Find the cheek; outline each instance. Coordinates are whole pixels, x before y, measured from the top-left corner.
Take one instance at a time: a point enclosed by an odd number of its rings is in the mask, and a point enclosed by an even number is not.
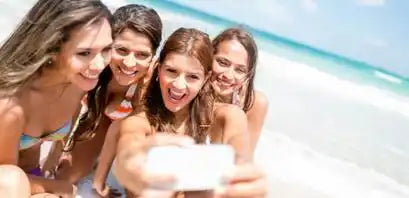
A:
[[[87,69],[88,65],[88,61],[85,61],[75,57],[71,57],[73,58],[67,60],[67,65],[70,70],[70,71],[75,72],[81,72]]]
[[[214,74],[217,74],[215,75],[220,74],[224,72],[223,66],[222,68],[219,64],[215,63],[216,64],[213,64],[212,70]]]
[[[197,96],[201,89],[202,89],[203,85],[202,83],[195,83],[197,84],[190,85],[189,88],[190,96],[190,100],[191,100]]]

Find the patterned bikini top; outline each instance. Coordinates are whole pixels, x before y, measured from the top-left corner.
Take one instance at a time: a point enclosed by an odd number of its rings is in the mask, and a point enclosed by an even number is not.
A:
[[[42,141],[55,141],[63,139],[66,135],[70,132],[72,123],[71,121],[68,121],[60,128],[50,133],[48,133],[39,137],[34,137],[27,135],[23,133],[23,134],[20,138],[19,150],[23,150],[29,148],[34,145]]]
[[[137,84],[132,84],[128,89],[125,95],[125,97],[121,102],[119,105],[112,107],[108,106],[105,110],[104,114],[112,120],[116,120],[124,118],[133,112],[132,100],[135,94],[137,88]]]

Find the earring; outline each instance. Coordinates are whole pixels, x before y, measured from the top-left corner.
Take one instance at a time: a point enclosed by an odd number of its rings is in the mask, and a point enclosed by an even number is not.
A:
[[[155,80],[156,80],[157,83],[159,81],[158,76],[157,76]]]

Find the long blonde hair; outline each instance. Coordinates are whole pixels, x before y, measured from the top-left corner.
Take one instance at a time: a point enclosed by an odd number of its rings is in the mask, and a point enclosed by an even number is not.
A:
[[[0,97],[7,97],[15,94],[26,84],[39,77],[45,69],[53,67],[53,57],[58,53],[62,45],[69,40],[70,32],[75,28],[85,25],[92,24],[105,18],[111,21],[111,14],[108,8],[99,0],[39,0],[31,9],[11,35],[0,48]]]

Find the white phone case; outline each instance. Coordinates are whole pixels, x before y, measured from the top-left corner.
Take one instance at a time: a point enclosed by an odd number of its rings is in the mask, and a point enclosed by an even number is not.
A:
[[[185,147],[173,146],[163,146],[153,147],[148,153],[146,165],[146,169],[147,173],[173,175],[176,179],[176,185],[171,189],[178,191],[193,191],[210,190],[222,185],[225,183],[224,177],[228,172],[234,168],[234,151],[232,147],[227,145],[194,145]]]

